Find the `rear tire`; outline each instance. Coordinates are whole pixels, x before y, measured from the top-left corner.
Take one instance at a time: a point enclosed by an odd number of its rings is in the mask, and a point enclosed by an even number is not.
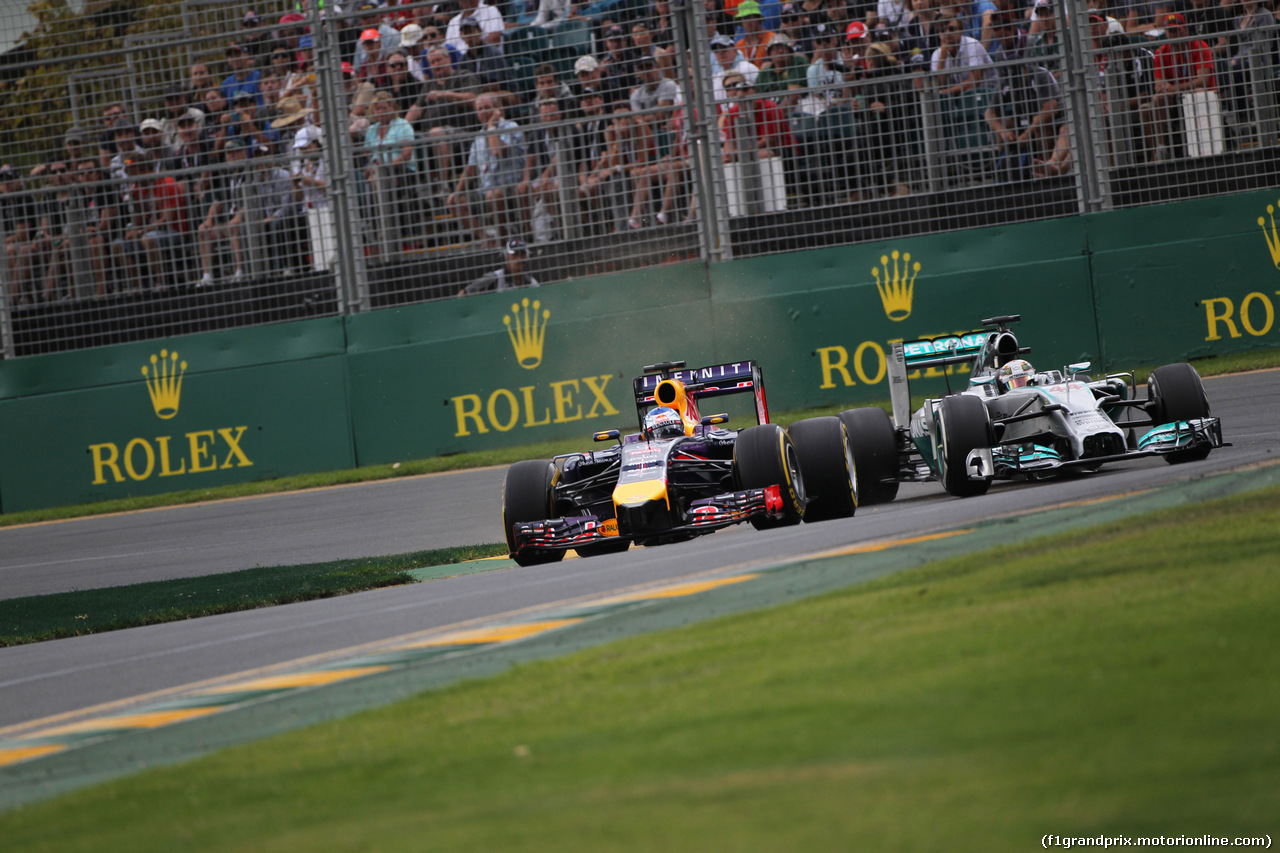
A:
[[[897,439],[892,422],[885,410],[875,407],[842,411],[838,416],[846,428],[855,466],[859,504],[865,506],[891,502],[895,499],[899,488],[899,473]]]
[[[1147,381],[1147,391],[1153,423],[1157,426],[1174,422],[1210,417],[1210,407],[1199,374],[1190,364],[1177,363],[1159,367],[1152,371]],[[1165,461],[1172,464],[1204,460],[1213,448],[1207,444],[1192,449],[1172,452],[1164,456]]]
[[[520,566],[526,566],[556,562],[563,559],[564,551],[527,550],[516,552],[513,530],[514,523],[540,521],[553,517],[552,500],[557,470],[548,460],[527,460],[513,464],[508,470],[502,491],[503,521],[507,542],[512,559]]]
[[[779,486],[783,507],[783,517],[779,519],[761,517],[751,518],[751,524],[758,529],[799,524],[805,517],[806,497],[803,478],[794,444],[784,430],[776,424],[765,424],[745,429],[739,433],[735,443],[733,466],[739,489],[762,488],[775,485]]]
[[[943,398],[940,402],[936,425],[939,444],[938,460],[940,479],[945,490],[953,496],[962,497],[980,496],[988,491],[991,480],[969,480],[966,464],[967,457],[972,450],[991,446],[989,417],[983,402],[975,396],[957,395]]]
[[[799,421],[791,425],[787,431],[795,446],[804,482],[808,503],[805,510],[805,522],[811,522],[852,517],[858,507],[858,496],[855,463],[844,424],[838,417],[821,417]]]

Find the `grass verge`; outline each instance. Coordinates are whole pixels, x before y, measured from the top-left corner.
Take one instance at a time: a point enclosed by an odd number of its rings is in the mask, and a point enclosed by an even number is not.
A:
[[[208,576],[0,600],[0,647],[9,646],[329,597],[417,581],[408,571],[431,566],[445,566],[507,553],[506,545],[478,545],[416,552],[388,557],[352,559],[302,565],[258,568]]]
[[[113,782],[0,816],[0,838],[20,850],[465,850],[893,850],[1026,851],[1044,836],[1249,836],[1275,832],[1280,806],[1280,743],[1274,723],[1280,692],[1273,665],[1280,646],[1280,489],[1272,489],[937,563],[806,601],[624,640],[553,660],[522,665],[497,678],[462,683],[360,715]]]
[[[0,527],[144,509],[291,491],[508,464],[524,459],[542,458],[582,450],[585,438],[580,437],[505,448],[336,471],[308,474],[202,489],[197,489],[92,503],[0,514]],[[1202,359],[1194,363],[1204,376],[1280,366],[1280,349]],[[849,406],[838,405],[772,414],[774,421],[785,426],[799,419],[835,414]],[[1150,370],[1139,370],[1134,372],[1138,383],[1143,383]],[[888,409],[888,402],[874,404]]]

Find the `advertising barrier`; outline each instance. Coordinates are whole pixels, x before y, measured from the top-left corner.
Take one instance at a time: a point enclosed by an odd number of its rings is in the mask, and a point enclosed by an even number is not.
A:
[[[573,436],[635,425],[629,383],[645,363],[678,359],[697,365],[753,358],[762,365],[773,410],[886,400],[885,355],[893,341],[972,332],[987,315],[1021,313],[1018,331],[1038,367],[1091,359],[1097,369],[1122,369],[1278,345],[1277,302],[1280,298],[1280,235],[1274,219],[1280,193],[1271,192],[710,264],[685,262],[620,274],[350,315],[2,362],[0,375],[0,509],[5,512],[388,462]],[[931,393],[965,381],[962,367],[927,371],[912,388]]]

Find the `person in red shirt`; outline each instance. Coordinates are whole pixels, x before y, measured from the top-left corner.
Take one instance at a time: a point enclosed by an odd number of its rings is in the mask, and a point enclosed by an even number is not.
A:
[[[136,259],[145,256],[149,262],[153,288],[157,291],[164,291],[164,252],[182,243],[186,238],[188,227],[186,206],[182,191],[172,176],[152,170],[148,161],[133,154],[125,160],[127,175],[126,196],[131,212],[127,229],[112,245],[112,253],[131,290],[137,293],[142,284],[137,278]]]
[[[774,101],[767,98],[754,100],[755,108],[755,133],[757,149],[756,158],[761,159],[776,156],[788,157],[795,143],[787,119]],[[735,137],[741,99],[750,98],[756,94],[755,88],[738,72],[730,72],[725,75],[724,84],[729,100],[721,106],[720,124],[723,140],[724,161],[731,162],[734,158],[741,160],[747,156],[747,152],[740,150]]]
[[[1183,94],[1196,90],[1216,91],[1213,55],[1208,45],[1200,39],[1187,40],[1187,27],[1182,14],[1175,13],[1165,16],[1163,20],[1169,42],[1157,49],[1154,58],[1154,93],[1152,99],[1144,104],[1142,110],[1144,125],[1148,130],[1152,162],[1168,159],[1170,155],[1170,107],[1180,103]]]

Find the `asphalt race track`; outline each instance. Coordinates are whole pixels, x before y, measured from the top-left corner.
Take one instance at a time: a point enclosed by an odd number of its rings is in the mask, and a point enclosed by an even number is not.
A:
[[[783,563],[804,555],[879,540],[926,534],[1041,508],[1154,489],[1279,459],[1280,370],[1205,380],[1212,405],[1232,446],[1213,452],[1206,461],[1174,467],[1154,458],[1110,466],[1099,473],[1036,483],[997,483],[985,497],[961,500],[946,496],[936,484],[903,485],[896,503],[860,510],[856,518],[760,533],[744,525],[686,543],[525,569],[505,569],[331,599],[0,650],[0,727],[419,632],[572,599],[690,575],[710,569]],[[262,565],[289,564],[501,540],[498,499],[503,470],[489,469],[0,530],[0,596],[9,597],[237,570]]]

